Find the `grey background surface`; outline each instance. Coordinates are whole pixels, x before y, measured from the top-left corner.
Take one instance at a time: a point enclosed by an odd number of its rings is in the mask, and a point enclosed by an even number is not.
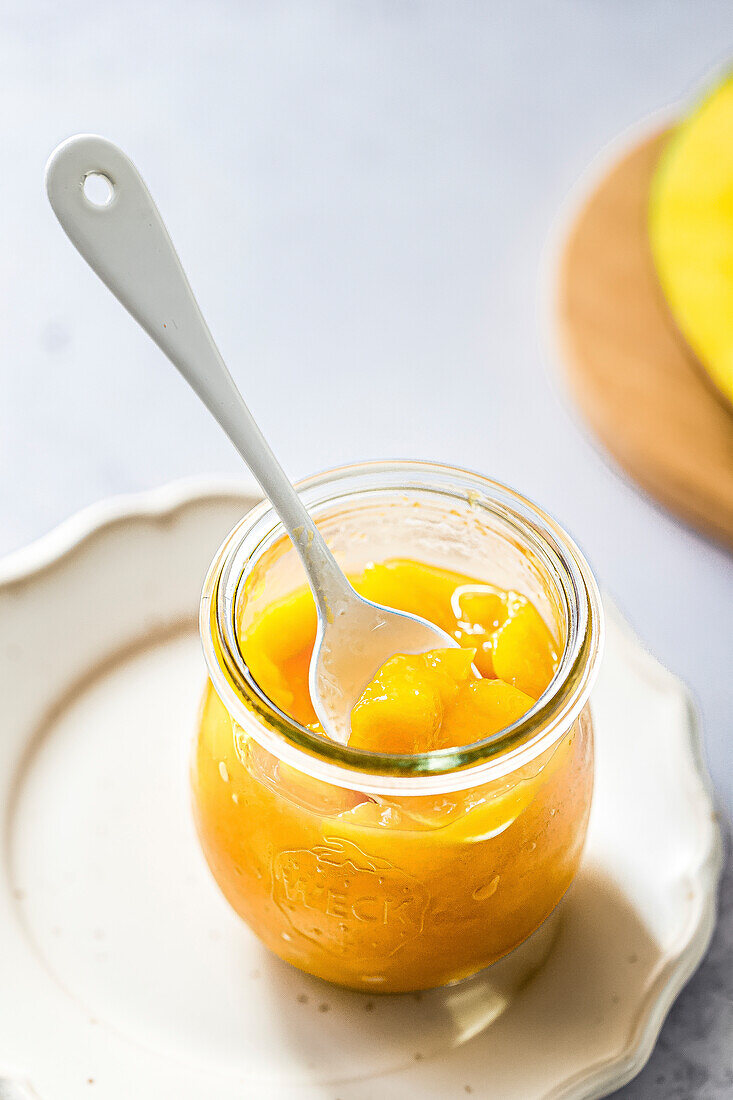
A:
[[[472,467],[511,483],[555,513],[583,546],[600,578],[651,650],[690,685],[702,710],[709,763],[724,808],[733,806],[733,572],[730,555],[684,528],[626,483],[596,450],[566,402],[544,330],[542,280],[551,226],[574,180],[609,141],[653,112],[695,95],[701,80],[733,55],[733,8],[728,0],[585,0],[462,2],[307,0],[112,3],[107,0],[6,0],[0,9],[0,342],[0,552],[17,548],[100,496],[152,486],[191,473],[240,470],[230,446],[168,364],[74,253],[53,219],[42,188],[43,162],[58,141],[77,131],[101,132],[121,144],[138,163],[162,211],[223,354],[292,477],[343,462],[382,457],[423,457]],[[725,911],[710,956],[677,1003],[645,1073],[620,1094],[629,1097],[715,1098],[733,1095],[733,888],[727,876]]]

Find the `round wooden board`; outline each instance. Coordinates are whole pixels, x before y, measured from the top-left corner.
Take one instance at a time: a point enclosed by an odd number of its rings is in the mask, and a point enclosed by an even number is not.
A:
[[[651,177],[668,131],[662,131],[636,145],[619,160],[596,186],[579,211],[564,242],[559,266],[557,303],[560,340],[571,390],[590,426],[626,471],[657,499],[697,527],[733,547],[733,413],[713,387],[677,329],[662,296],[653,265],[647,231],[647,205]]]

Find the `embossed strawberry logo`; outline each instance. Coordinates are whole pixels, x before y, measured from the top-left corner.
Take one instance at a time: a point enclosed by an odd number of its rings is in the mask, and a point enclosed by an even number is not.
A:
[[[426,889],[415,879],[383,858],[369,855],[352,842],[338,838],[326,838],[324,843],[313,848],[282,851],[274,860],[273,899],[296,931],[335,955],[364,949],[368,954],[392,955],[421,931],[428,898]]]

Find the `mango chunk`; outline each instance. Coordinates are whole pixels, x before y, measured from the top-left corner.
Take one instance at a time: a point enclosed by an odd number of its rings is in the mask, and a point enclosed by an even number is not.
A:
[[[535,699],[539,698],[552,680],[558,661],[554,640],[546,624],[532,604],[522,598],[522,602],[517,604],[495,635],[492,656],[495,676]]]
[[[458,694],[459,688],[471,675],[471,664],[475,651],[461,648],[432,651],[416,655],[396,655],[385,663],[363,693],[352,712],[350,746],[375,751],[399,753],[427,752],[440,746],[439,739],[445,711]]]
[[[252,657],[255,651],[264,650],[276,665],[297,655],[305,648],[312,648],[317,626],[317,613],[310,590],[303,588],[271,604],[258,614],[256,621],[242,632],[242,649],[246,657]]]
[[[397,609],[422,616],[449,633],[454,630],[455,620],[452,611],[452,598],[456,587],[469,579],[460,574],[418,562],[399,559],[392,559],[386,562],[369,564],[360,577],[354,579],[355,587],[364,597]]]
[[[502,681],[473,678],[471,668],[472,651],[463,649],[433,651],[415,656],[397,655],[386,662],[361,696],[352,713],[351,747],[387,752],[415,753],[470,744],[493,734],[514,722],[532,706],[534,699],[516,687]]]
[[[441,730],[441,747],[458,746],[473,743],[491,735],[510,725],[528,711],[535,701],[532,697],[515,687],[500,680],[481,679],[468,682],[461,686],[454,701],[445,713]]]
[[[453,606],[457,619],[455,636],[461,645],[476,646],[475,666],[484,678],[504,680],[537,700],[553,678],[558,659],[552,634],[535,608],[525,597],[513,591],[505,591],[490,585],[464,585],[454,593]]]
[[[309,666],[315,638],[317,619],[315,606],[310,590],[303,589],[270,605],[241,636],[240,643],[242,654],[254,678],[268,697],[279,707],[304,725],[312,725],[317,721],[309,691]]]
[[[472,646],[476,648],[475,666],[482,676],[493,679],[496,675],[493,660],[493,652],[496,632],[506,620],[509,614],[509,593],[489,585],[468,584],[455,589],[452,604],[457,623],[454,635],[461,646]]]
[[[660,283],[678,328],[719,390],[733,403],[733,74],[713,89],[673,134],[661,158],[652,183],[649,210],[649,230],[652,253]]]

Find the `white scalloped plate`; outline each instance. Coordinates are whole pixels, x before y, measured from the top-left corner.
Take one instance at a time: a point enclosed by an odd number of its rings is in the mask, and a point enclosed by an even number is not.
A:
[[[561,909],[559,931],[547,963],[493,1021],[471,984],[418,997],[376,998],[335,990],[274,960],[230,911],[207,872],[195,840],[188,807],[187,762],[203,668],[194,626],[203,572],[223,536],[255,498],[234,485],[187,483],[95,506],[0,565],[0,694],[4,709],[0,746],[0,1096],[65,1100],[87,1095],[106,1100],[210,1100],[252,1096],[304,1100],[399,1100],[408,1097],[574,1098],[606,1095],[637,1073],[647,1059],[672,1000],[700,961],[712,932],[721,847],[693,709],[685,688],[645,652],[611,607],[606,655],[593,701],[597,740],[597,779],[586,856],[576,883]]]

